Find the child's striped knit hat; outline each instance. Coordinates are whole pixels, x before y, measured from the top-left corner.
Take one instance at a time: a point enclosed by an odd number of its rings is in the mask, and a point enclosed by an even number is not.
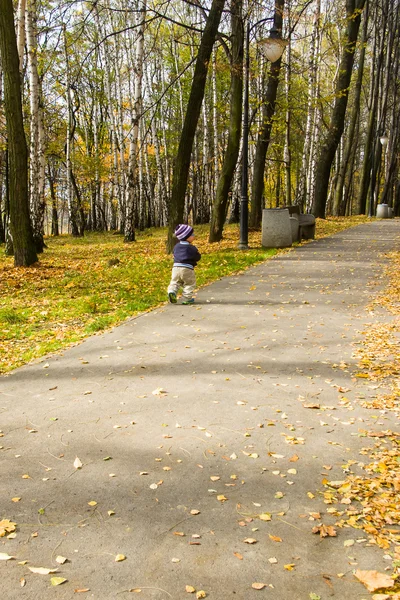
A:
[[[181,241],[185,240],[192,235],[194,231],[192,227],[190,225],[184,224],[179,224],[175,229],[174,235]]]

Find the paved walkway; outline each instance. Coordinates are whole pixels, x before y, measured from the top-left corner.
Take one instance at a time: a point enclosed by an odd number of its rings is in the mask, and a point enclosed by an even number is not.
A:
[[[310,531],[317,523],[335,524],[323,501],[321,480],[343,480],[342,466],[350,459],[359,460],[358,450],[367,442],[358,436],[360,429],[395,428],[394,415],[380,417],[356,404],[359,397],[371,398],[377,392],[364,380],[354,380],[353,342],[362,339],[363,324],[390,317],[365,311],[367,304],[381,284],[386,252],[400,247],[400,220],[386,220],[360,226],[282,254],[238,276],[225,278],[199,291],[195,306],[167,305],[128,322],[106,334],[94,336],[70,350],[18,370],[0,380],[0,474],[0,517],[18,523],[15,539],[0,538],[0,550],[17,558],[0,564],[0,598],[5,599],[79,598],[73,591],[90,589],[80,595],[101,600],[131,597],[136,588],[138,598],[160,600],[190,598],[184,586],[192,586],[214,600],[263,598],[305,600],[314,597],[360,600],[371,596],[352,574],[353,568],[384,570],[389,564],[380,549],[361,543],[345,548],[344,540],[365,538],[360,530],[340,529],[337,538],[322,539]],[[41,575],[30,572],[29,567],[59,568],[56,574]],[[350,404],[340,404],[338,386],[345,388]],[[53,575],[68,579],[56,589],[49,582]],[[320,411],[303,408],[303,402],[320,403]],[[268,584],[261,592],[251,588],[254,582]],[[310,521],[310,513],[321,512],[321,520]],[[256,518],[261,513],[270,513],[271,522]],[[55,559],[60,555],[69,560],[60,566]],[[83,468],[73,467],[77,456]],[[119,553],[127,558],[116,563]]]

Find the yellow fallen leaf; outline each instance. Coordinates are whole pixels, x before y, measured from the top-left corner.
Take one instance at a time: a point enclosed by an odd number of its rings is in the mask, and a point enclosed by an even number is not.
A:
[[[370,592],[374,592],[374,591],[379,589],[390,588],[394,586],[394,581],[389,575],[380,573],[375,570],[357,570],[354,574],[356,578],[360,580]]]
[[[263,521],[271,521],[271,515],[268,513],[263,513],[259,515],[259,519]]]
[[[53,577],[50,579],[51,585],[56,586],[60,585],[66,582],[67,580],[66,578],[60,577]]]
[[[196,593],[196,597],[198,600],[201,599],[206,598],[207,595],[205,591],[203,590],[201,590]]]
[[[21,499],[21,497],[15,497],[11,499],[12,501],[12,502],[16,503],[20,501]]]
[[[91,501],[87,503],[89,504],[88,505],[93,507],[97,505],[97,502],[95,501]]]
[[[239,553],[237,552],[232,553],[240,560],[243,560],[243,556]]]
[[[218,501],[223,502],[227,501],[229,499],[227,498],[223,495],[218,495],[217,498]]]
[[[125,560],[126,560],[126,556],[123,554],[118,554],[115,558],[115,562],[121,562]]]
[[[194,587],[189,585],[186,585],[185,587],[185,591],[188,593],[195,593],[196,591]]]
[[[16,523],[12,522],[7,519],[5,519],[0,521],[0,537],[4,537],[6,533],[10,533],[14,531],[16,527]]]
[[[292,571],[294,569],[296,565],[294,564],[288,564],[284,565],[284,568],[289,571]]]
[[[282,542],[282,539],[280,537],[269,534],[269,537],[272,541],[277,542]]]

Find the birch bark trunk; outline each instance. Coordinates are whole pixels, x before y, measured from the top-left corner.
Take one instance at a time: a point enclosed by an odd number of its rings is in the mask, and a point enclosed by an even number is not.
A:
[[[30,116],[30,159],[29,182],[30,204],[33,233],[37,252],[42,252],[45,246],[43,235],[44,231],[44,222],[45,206],[44,195],[45,173],[45,150],[44,146],[45,140],[41,99],[41,87],[38,73],[37,21],[37,7],[36,0],[28,0],[26,14],[26,36],[28,55]]]
[[[146,0],[142,0],[138,6],[137,20],[138,26],[135,53],[135,69],[134,98],[132,112],[129,164],[128,169],[128,186],[126,202],[126,209],[124,239],[125,242],[135,242],[135,186],[138,187],[138,150],[139,130],[142,108],[142,89],[143,71],[144,49],[144,34],[146,10]]]

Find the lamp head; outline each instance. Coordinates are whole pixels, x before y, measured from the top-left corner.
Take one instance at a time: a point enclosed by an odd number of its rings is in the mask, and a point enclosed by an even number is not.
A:
[[[280,31],[274,27],[270,31],[269,37],[264,39],[259,42],[260,49],[263,54],[269,61],[273,63],[277,61],[282,55],[286,46],[289,44],[288,40],[282,39]]]
[[[388,136],[385,134],[383,134],[380,138],[380,142],[384,148],[385,147],[386,147],[388,143]]]

